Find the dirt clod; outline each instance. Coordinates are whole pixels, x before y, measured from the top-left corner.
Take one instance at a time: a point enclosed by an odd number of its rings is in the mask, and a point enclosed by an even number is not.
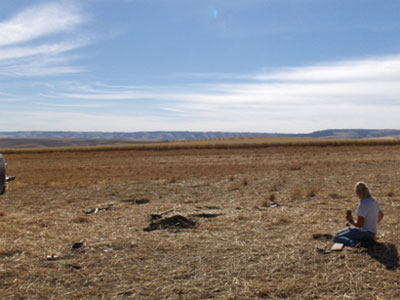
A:
[[[181,215],[174,215],[174,216],[158,220],[156,220],[150,223],[148,227],[144,228],[144,231],[152,231],[162,229],[182,229],[191,228],[195,227],[196,223],[193,221]]]

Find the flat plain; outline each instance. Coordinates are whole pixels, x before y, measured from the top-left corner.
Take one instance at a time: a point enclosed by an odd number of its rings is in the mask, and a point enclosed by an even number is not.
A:
[[[0,299],[253,299],[400,299],[400,273],[398,256],[400,201],[400,145],[371,144],[349,145],[282,145],[217,149],[212,147],[180,149],[130,149],[126,148],[60,151],[3,151],[10,173],[18,178],[9,185],[9,192],[0,198]],[[334,232],[344,227],[346,209],[356,210],[358,201],[353,191],[356,181],[366,181],[385,214],[378,230],[377,243],[366,248],[347,248],[336,252],[330,251]]]

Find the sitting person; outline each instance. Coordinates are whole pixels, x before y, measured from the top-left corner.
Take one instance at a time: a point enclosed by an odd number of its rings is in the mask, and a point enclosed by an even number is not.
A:
[[[346,246],[355,247],[359,246],[363,242],[375,239],[377,229],[377,225],[382,219],[384,215],[379,206],[378,202],[373,198],[367,185],[362,182],[358,182],[355,187],[355,191],[360,200],[360,202],[357,211],[357,222],[354,221],[350,210],[346,216],[346,220],[351,226],[338,231],[334,239],[334,243],[342,243]]]

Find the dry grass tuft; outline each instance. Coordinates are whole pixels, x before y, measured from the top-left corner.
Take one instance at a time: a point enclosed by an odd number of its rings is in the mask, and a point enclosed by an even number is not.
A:
[[[331,193],[329,195],[330,198],[335,199],[342,199],[346,197],[346,196],[341,195],[335,192]]]
[[[317,195],[317,191],[320,189],[315,186],[311,186],[313,187],[309,187],[305,193],[305,196],[308,198],[316,197]]]
[[[296,187],[295,188],[294,187],[290,193],[290,199],[293,200],[299,200],[303,198],[304,196],[304,190],[302,188]]]
[[[73,223],[82,224],[89,223],[90,221],[87,217],[79,216],[77,217],[75,217],[72,221]]]
[[[302,169],[302,164],[299,162],[297,162],[289,166],[289,170],[294,171],[298,171]]]
[[[394,191],[395,190],[391,189],[387,192],[387,196],[390,197],[394,197],[395,195]]]
[[[276,193],[270,193],[268,197],[266,198],[270,201],[275,202],[277,200],[277,196]]]

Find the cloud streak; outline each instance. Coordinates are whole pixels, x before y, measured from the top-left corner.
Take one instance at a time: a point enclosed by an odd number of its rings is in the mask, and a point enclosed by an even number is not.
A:
[[[400,78],[400,55],[364,60],[349,61],[298,68],[277,70],[267,73],[233,76],[231,81],[226,77],[218,75],[217,84],[211,81],[169,85],[147,86],[108,86],[103,84],[79,86],[75,85],[71,89],[55,90],[46,94],[47,102],[52,100],[79,102],[89,106],[101,103],[114,107],[113,113],[122,116],[113,126],[127,130],[143,130],[143,124],[165,124],[157,129],[152,125],[148,129],[158,130],[167,128],[199,130],[256,131],[294,132],[292,128],[297,128],[297,132],[308,132],[324,128],[397,128],[400,93],[398,82]],[[141,127],[129,121],[133,111],[146,111]],[[242,82],[238,81],[238,77],[249,78]],[[221,83],[221,77],[227,78]],[[105,120],[111,118],[104,115]]]
[[[256,77],[261,80],[272,80],[295,81],[311,81],[315,82],[328,81],[336,81],[340,82],[351,81],[364,81],[364,82],[372,80],[381,81],[396,80],[400,79],[400,55],[390,56],[353,61],[345,61],[328,64],[298,68],[289,68],[285,70],[271,74],[267,74]]]
[[[12,18],[6,21],[0,22],[0,46],[4,46],[13,45],[26,42],[46,36],[51,34],[68,31],[73,29],[84,22],[83,18],[79,14],[72,6],[49,3],[31,7],[21,12]]]
[[[83,41],[73,41],[75,42],[70,41],[66,42],[64,41],[57,43],[49,44],[45,44],[37,46],[25,47],[14,47],[0,48],[0,61],[4,60],[17,59],[27,57],[42,55],[51,56],[55,56],[65,52],[67,52],[81,47],[87,44]]]
[[[75,87],[76,92],[58,94],[58,97],[64,98],[88,100],[120,100],[153,99],[164,101],[169,101],[173,100],[182,103],[233,105],[247,105],[251,104],[266,105],[296,105],[344,102],[362,103],[368,100],[376,100],[376,105],[386,100],[394,100],[400,97],[400,57],[395,57],[372,60],[351,61],[329,65],[325,65],[292,69],[286,69],[282,71],[242,76],[248,78],[253,78],[253,82],[237,82],[238,76],[234,76],[235,82],[212,83],[211,82],[165,86],[139,87],[141,86],[112,88],[94,87],[82,89],[82,93]]]
[[[90,43],[90,39],[82,37],[69,38],[69,34],[73,33],[76,35],[75,30],[87,21],[79,10],[71,5],[49,3],[30,7],[19,13],[13,17],[0,23],[0,76],[40,76],[78,72],[84,69],[70,66],[72,59],[71,52],[85,46]]]

